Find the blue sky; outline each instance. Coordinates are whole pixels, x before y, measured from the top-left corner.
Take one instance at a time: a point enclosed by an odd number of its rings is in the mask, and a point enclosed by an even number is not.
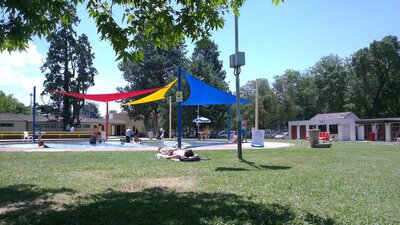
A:
[[[344,58],[349,56],[361,48],[366,47],[374,40],[380,40],[387,35],[395,35],[400,37],[400,1],[396,0],[350,0],[323,1],[311,0],[289,0],[277,7],[268,0],[248,0],[241,9],[241,14],[239,18],[239,50],[246,52],[246,64],[242,69],[240,77],[241,85],[257,78],[267,78],[272,84],[273,76],[282,74],[286,69],[294,69],[303,71],[314,65],[321,57],[331,54],[336,54]],[[44,76],[40,71],[40,66],[47,53],[48,45],[44,39],[33,38],[28,51],[24,53],[14,53],[10,55],[4,51],[0,56],[0,89],[8,94],[12,94],[22,102],[28,105],[30,101],[29,95],[32,91],[32,86],[36,85],[40,93]],[[100,74],[95,78],[95,87],[90,88],[89,93],[114,93],[117,86],[125,86],[126,82],[121,77],[122,73],[118,69],[115,54],[108,43],[99,39],[94,22],[88,18],[84,8],[80,7],[78,13],[82,21],[77,29],[79,34],[83,32],[87,34],[96,54],[94,65]],[[234,54],[234,18],[232,13],[225,16],[226,23],[223,29],[215,31],[212,38],[217,44],[221,53],[220,58],[224,63],[224,68],[227,72],[227,79],[233,91],[235,84],[233,70],[229,68],[229,55]],[[119,110],[118,104],[112,103],[109,108]],[[189,57],[194,46],[188,42]],[[105,106],[100,104],[101,113],[105,111]]]

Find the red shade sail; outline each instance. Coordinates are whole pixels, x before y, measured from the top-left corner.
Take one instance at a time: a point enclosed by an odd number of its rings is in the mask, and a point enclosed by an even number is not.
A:
[[[158,90],[162,88],[163,87],[159,88],[156,88],[141,90],[130,92],[115,93],[105,94],[82,94],[63,92],[59,91],[55,91],[53,92],[58,93],[64,95],[77,98],[85,99],[102,102],[108,102],[137,96],[153,92]]]

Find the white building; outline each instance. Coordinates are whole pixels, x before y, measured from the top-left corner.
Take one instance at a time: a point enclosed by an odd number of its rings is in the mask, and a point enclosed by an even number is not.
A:
[[[377,141],[393,141],[398,129],[400,129],[400,118],[388,118],[366,119],[361,119],[351,112],[342,112],[338,113],[318,114],[309,120],[305,121],[289,121],[289,135],[290,139],[305,139],[308,135],[308,129],[318,129],[322,132],[330,132],[330,137],[342,141],[370,140]]]

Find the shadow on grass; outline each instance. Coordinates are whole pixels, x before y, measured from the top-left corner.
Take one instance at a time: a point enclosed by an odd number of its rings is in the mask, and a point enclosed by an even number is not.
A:
[[[262,204],[245,197],[233,194],[217,193],[207,193],[177,192],[162,188],[151,188],[138,192],[128,193],[115,191],[78,198],[76,203],[65,206],[64,210],[60,211],[54,210],[29,212],[24,214],[17,215],[10,213],[6,213],[0,214],[0,224],[112,224],[226,224],[299,224],[310,222],[296,215],[290,207],[279,204]],[[324,219],[312,214],[307,214],[308,218],[313,222],[321,222],[325,221]],[[334,224],[332,219],[328,219]]]
[[[256,169],[261,169],[278,170],[285,170],[290,169],[293,167],[287,166],[282,166],[266,165],[257,165],[255,162],[249,161],[243,159],[239,161],[250,166]]]
[[[13,185],[1,188],[0,189],[0,208],[7,207],[7,205],[19,203],[24,202],[33,202],[37,200],[45,200],[56,194],[63,194],[61,193],[69,194],[73,194],[74,192],[73,190],[65,188],[57,189],[48,189],[38,188],[37,186],[28,184],[19,184],[17,185]]]
[[[255,162],[244,160],[246,159],[243,159],[239,161],[243,163],[244,163],[257,169],[260,169],[256,164]]]
[[[243,159],[239,161],[250,166],[254,168],[259,170],[263,169],[274,170],[287,170],[293,168],[289,166],[283,166],[265,165],[257,165],[255,162],[249,161]],[[250,169],[233,167],[219,167],[214,170],[216,171],[251,171]]]
[[[249,171],[251,170],[243,168],[227,167],[219,167],[214,170],[216,171]]]
[[[18,184],[0,188],[0,224],[9,224],[6,221],[11,217],[17,217],[21,215],[27,215],[39,211],[44,211],[56,209],[61,207],[62,203],[55,201],[56,196],[63,195],[72,195],[75,193],[73,190],[64,188],[58,189],[46,189],[40,188],[34,185],[22,184]]]
[[[308,214],[304,217],[304,221],[309,222],[307,223],[313,224],[334,225],[335,223],[335,221],[331,218],[325,218],[319,217],[309,213],[306,213]]]
[[[261,168],[272,170],[285,170],[290,169],[293,167],[287,166],[281,166],[265,165],[260,165]]]

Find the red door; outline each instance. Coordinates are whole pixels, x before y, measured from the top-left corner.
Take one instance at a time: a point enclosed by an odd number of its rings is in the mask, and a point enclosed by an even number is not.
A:
[[[305,139],[307,137],[306,130],[306,126],[305,125],[301,125],[300,128],[300,139]]]
[[[293,139],[297,139],[297,126],[291,126],[291,138]]]

